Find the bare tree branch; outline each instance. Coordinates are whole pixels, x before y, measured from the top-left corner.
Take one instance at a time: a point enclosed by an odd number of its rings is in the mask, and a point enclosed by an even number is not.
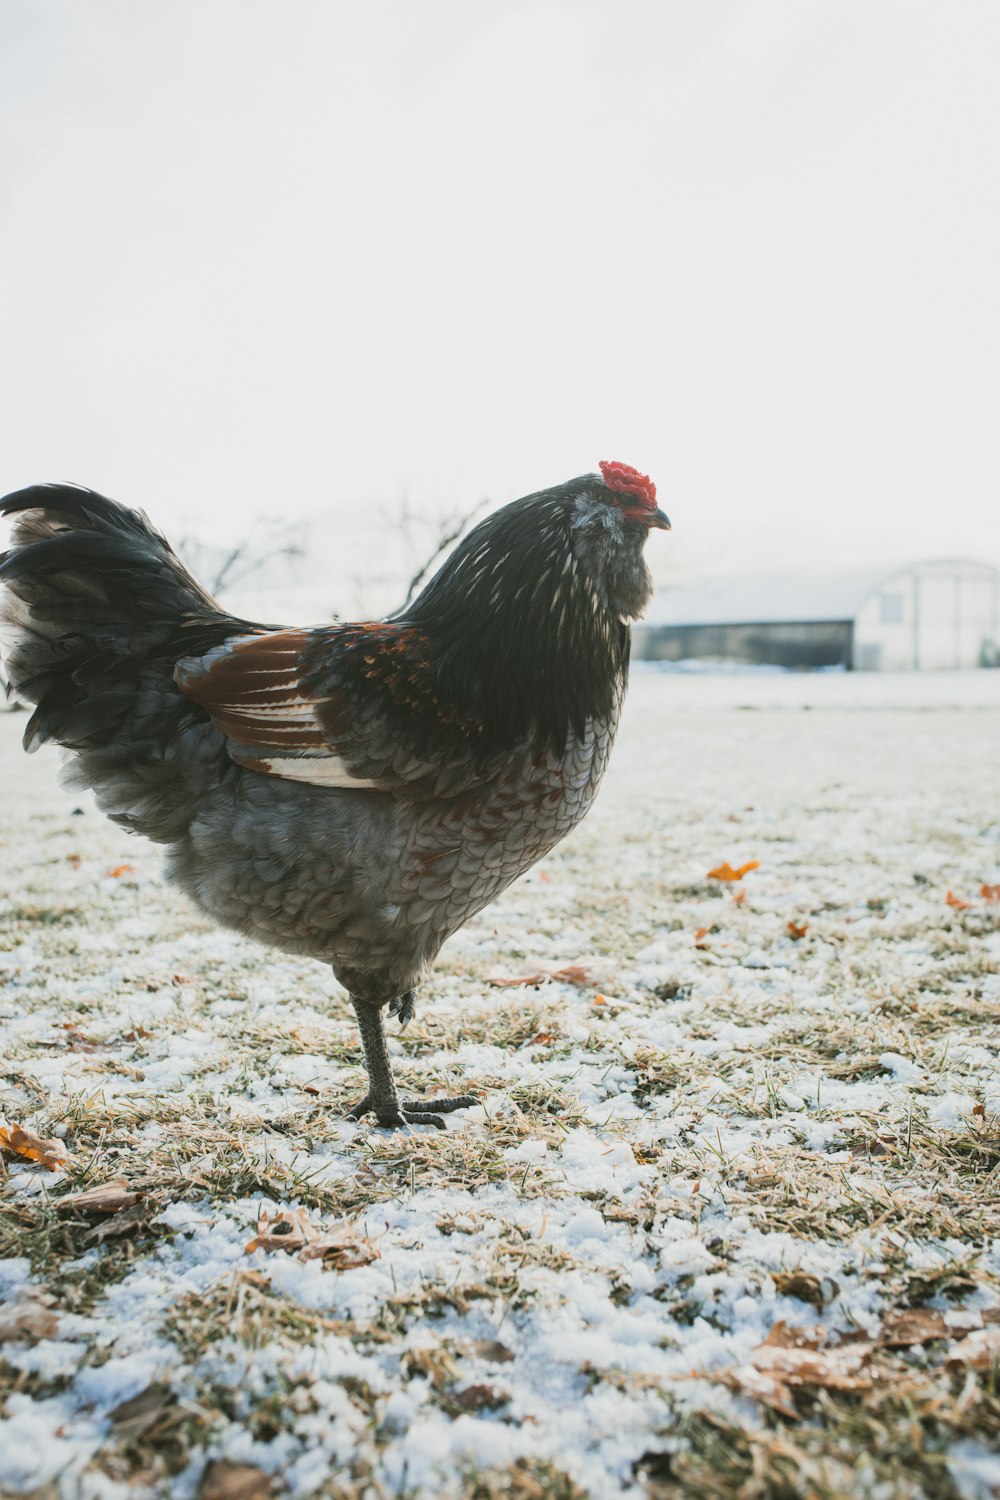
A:
[[[247,533],[217,562],[210,561],[212,550],[196,537],[185,534],[177,543],[178,554],[187,560],[197,576],[204,577],[206,587],[211,594],[218,595],[225,585],[231,588],[256,575],[276,559],[302,557],[305,549],[295,542],[272,546],[267,545],[267,534],[276,535],[276,522],[262,528],[260,523]],[[281,530],[286,529],[286,523],[281,522]]]
[[[430,555],[410,581],[403,606],[404,610],[409,605],[423,582],[432,571],[444,552],[456,542],[473,522],[478,519],[489,504],[489,500],[485,498],[464,514],[448,518],[441,523],[433,550]]]
[[[282,558],[297,558],[304,555],[304,548],[297,544],[288,544],[265,553],[258,552],[251,555],[248,542],[244,542],[230,551],[217,571],[211,587],[211,592],[217,592],[227,583],[231,586],[243,582],[275,559]],[[242,561],[243,567],[237,566]]]

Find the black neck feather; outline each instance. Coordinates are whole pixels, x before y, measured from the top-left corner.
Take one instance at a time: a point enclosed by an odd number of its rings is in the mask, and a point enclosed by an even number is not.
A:
[[[477,526],[451,556],[412,605],[397,618],[424,631],[433,641],[439,700],[482,727],[485,743],[495,749],[531,740],[536,749],[563,753],[571,731],[582,736],[588,719],[611,719],[628,669],[630,630],[603,604],[583,562],[575,556],[571,528],[574,501],[586,481],[512,503]]]

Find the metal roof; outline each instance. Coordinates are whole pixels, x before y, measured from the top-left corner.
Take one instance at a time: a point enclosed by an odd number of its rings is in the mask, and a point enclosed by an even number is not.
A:
[[[797,573],[716,577],[670,585],[658,590],[643,622],[646,626],[775,623],[852,620],[868,597],[883,583],[907,570],[904,566],[883,566],[814,574]]]

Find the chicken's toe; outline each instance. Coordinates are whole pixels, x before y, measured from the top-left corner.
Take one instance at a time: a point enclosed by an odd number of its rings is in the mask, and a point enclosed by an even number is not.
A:
[[[374,1113],[379,1126],[385,1128],[401,1128],[408,1125],[429,1124],[441,1129],[447,1128],[442,1115],[463,1108],[473,1107],[480,1102],[475,1096],[466,1095],[425,1100],[410,1099],[391,1104],[383,1103],[381,1109],[369,1093],[346,1113],[348,1119],[359,1120],[368,1113]]]
[[[468,1095],[440,1098],[434,1098],[426,1100],[410,1099],[401,1101],[400,1107],[405,1114],[449,1113],[478,1105],[480,1101],[477,1097]]]
[[[416,1015],[415,997],[415,991],[411,990],[405,994],[394,999],[390,1003],[388,1009],[390,1015],[398,1018],[402,1031]]]

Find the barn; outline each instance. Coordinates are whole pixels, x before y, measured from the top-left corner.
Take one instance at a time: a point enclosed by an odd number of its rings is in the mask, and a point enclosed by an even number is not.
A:
[[[664,661],[700,660],[767,664],[796,669],[931,670],[1000,666],[1000,569],[970,559],[936,559],[894,568],[872,568],[816,574],[747,575],[671,585],[658,591],[643,623],[635,632],[635,653],[641,658]]]

